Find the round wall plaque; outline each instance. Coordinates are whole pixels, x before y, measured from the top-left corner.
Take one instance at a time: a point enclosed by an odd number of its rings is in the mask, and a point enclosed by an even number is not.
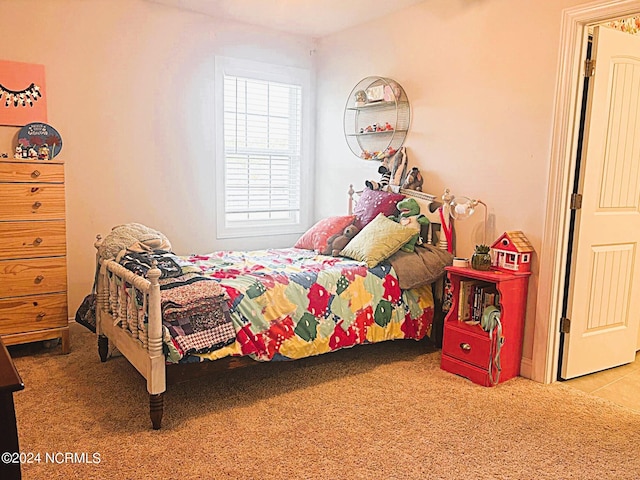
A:
[[[24,157],[32,158],[36,157],[41,160],[48,160],[52,159],[59,154],[62,148],[62,139],[59,133],[50,125],[43,123],[30,123],[21,128],[18,134],[18,145],[25,151],[31,152]]]

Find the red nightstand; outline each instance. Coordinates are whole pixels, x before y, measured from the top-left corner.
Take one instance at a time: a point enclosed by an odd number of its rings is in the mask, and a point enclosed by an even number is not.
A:
[[[493,386],[497,372],[497,365],[492,361],[499,341],[496,329],[490,334],[479,325],[472,325],[464,321],[463,307],[460,303],[461,281],[467,302],[471,302],[464,309],[470,311],[469,315],[473,321],[473,303],[475,292],[478,287],[484,287],[478,293],[495,295],[496,305],[500,310],[501,335],[503,342],[499,356],[501,368],[498,384],[519,375],[522,350],[522,344],[526,307],[529,272],[511,273],[496,270],[482,271],[458,267],[446,267],[452,290],[452,305],[445,319],[444,324],[441,368],[449,372],[468,378],[473,382],[485,386]],[[484,309],[480,298],[476,295],[479,304],[476,308],[476,315]],[[490,375],[490,368],[494,369]],[[493,297],[487,297],[490,301]]]

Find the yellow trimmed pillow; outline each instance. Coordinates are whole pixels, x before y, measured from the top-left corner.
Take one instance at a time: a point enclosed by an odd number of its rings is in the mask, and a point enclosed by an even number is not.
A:
[[[340,253],[340,255],[365,262],[369,268],[372,268],[395,253],[411,239],[416,233],[416,228],[406,227],[386,217],[380,213],[358,233]]]

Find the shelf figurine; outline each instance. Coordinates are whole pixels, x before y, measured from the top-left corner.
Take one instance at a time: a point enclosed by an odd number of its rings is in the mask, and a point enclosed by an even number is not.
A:
[[[49,158],[49,148],[47,144],[46,143],[39,147],[38,153],[38,157],[36,157],[40,160],[48,160]]]
[[[20,144],[18,144],[15,148],[14,158],[22,158],[23,154],[22,150],[22,145]]]
[[[355,92],[354,97],[355,101],[355,105],[356,107],[360,107],[364,106],[367,102],[367,98],[366,93],[362,90],[358,90],[360,91]]]

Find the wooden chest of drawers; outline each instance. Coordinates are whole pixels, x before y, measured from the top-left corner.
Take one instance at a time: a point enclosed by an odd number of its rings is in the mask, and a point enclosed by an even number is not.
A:
[[[14,159],[2,159],[0,163],[0,335],[6,345],[61,338],[63,353],[68,353],[70,348],[68,321],[64,173],[64,164],[57,161],[38,161]]]

